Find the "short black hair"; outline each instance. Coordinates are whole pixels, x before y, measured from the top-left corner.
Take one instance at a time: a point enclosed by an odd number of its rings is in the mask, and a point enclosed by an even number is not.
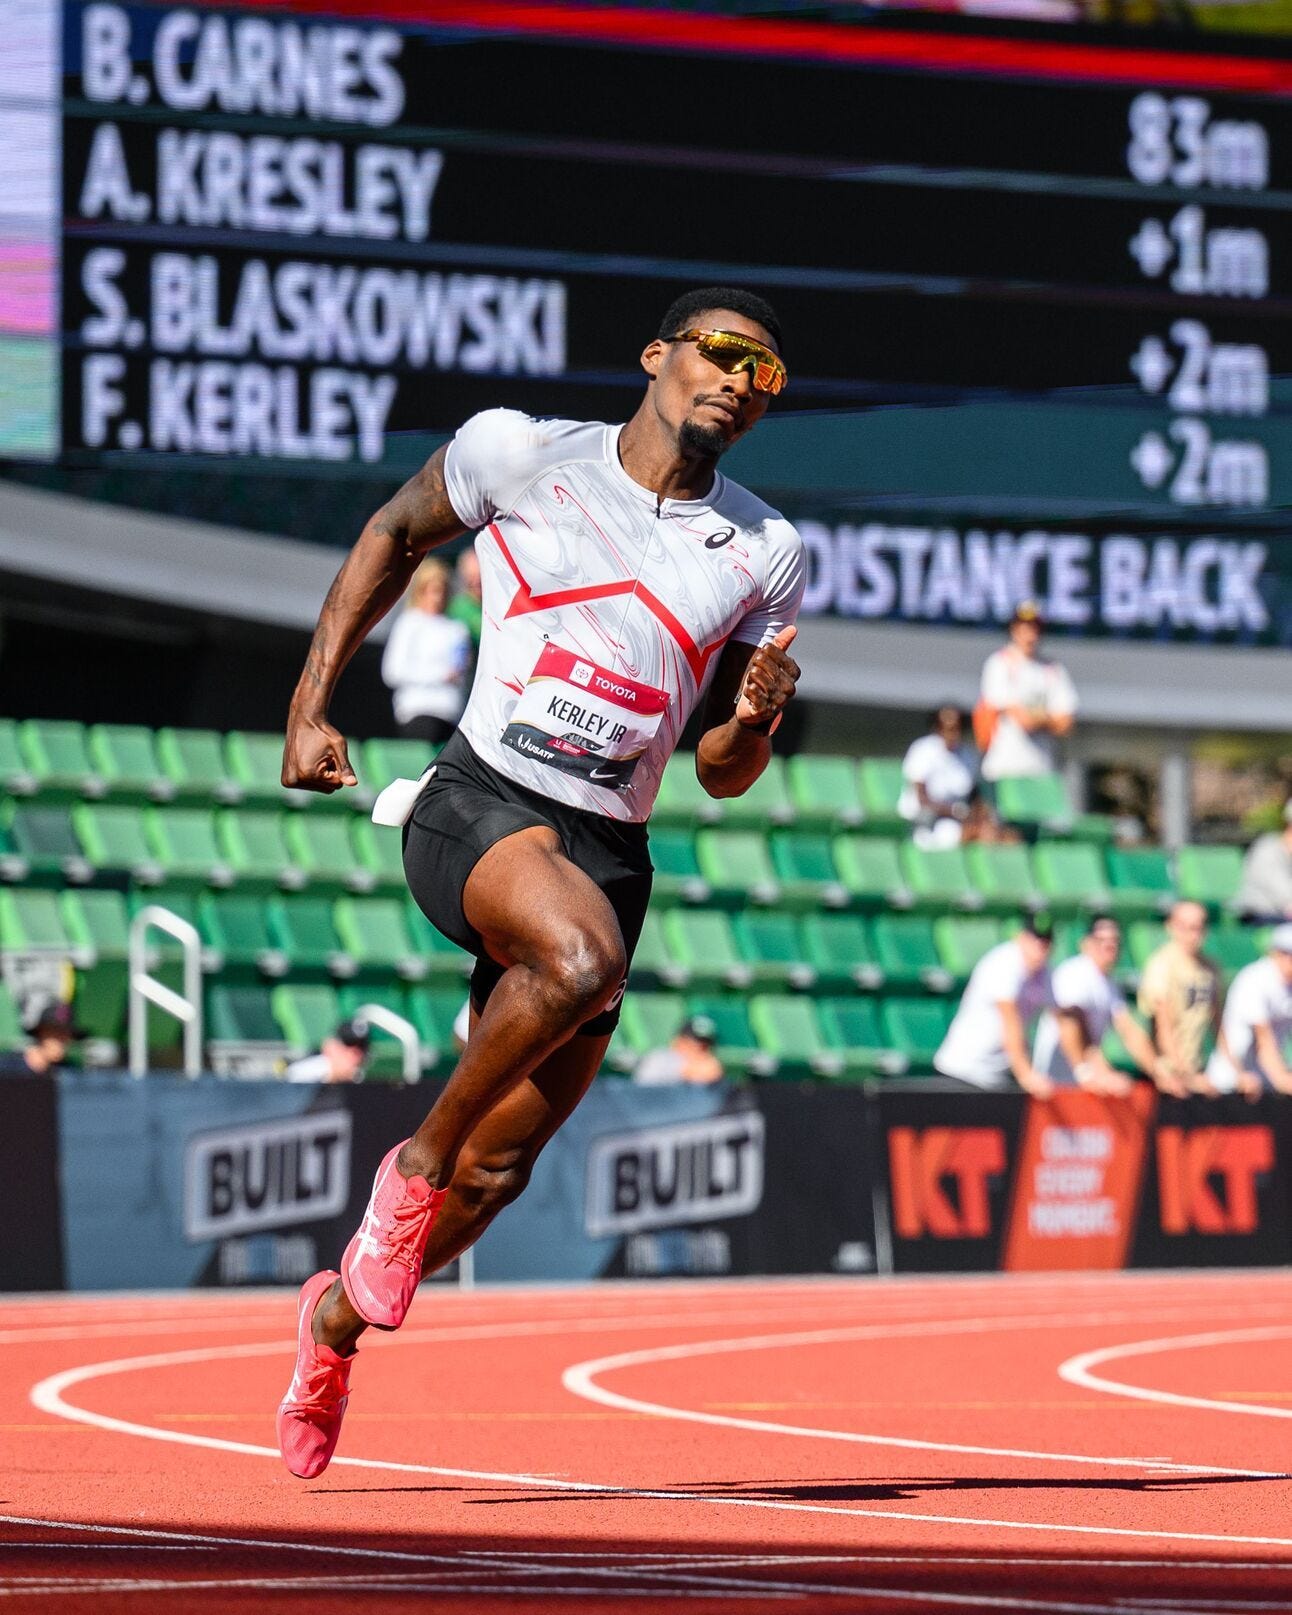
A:
[[[772,337],[779,349],[782,342],[781,326],[775,311],[765,299],[753,292],[733,287],[714,286],[696,289],[681,295],[666,310],[657,333],[658,339],[667,339],[688,328],[697,314],[718,309],[729,309],[762,325]]]

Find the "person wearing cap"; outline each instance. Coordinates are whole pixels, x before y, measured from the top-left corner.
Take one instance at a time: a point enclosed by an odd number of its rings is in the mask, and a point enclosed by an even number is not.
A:
[[[1292,919],[1292,797],[1283,808],[1281,830],[1267,833],[1256,838],[1246,852],[1236,905],[1246,919],[1259,923],[1276,923]]]
[[[984,754],[981,772],[987,781],[1052,773],[1058,766],[1057,741],[1071,733],[1078,708],[1077,694],[1069,674],[1061,664],[1038,653],[1044,625],[1039,609],[1032,601],[1019,603],[1009,624],[1007,644],[987,658],[982,671],[980,698],[974,714],[975,732]]]
[[[330,1036],[324,1039],[319,1052],[299,1059],[288,1065],[284,1073],[285,1081],[311,1083],[353,1082],[362,1080],[371,1040],[371,1033],[367,1022],[360,1019],[349,1019],[342,1022]]]
[[[716,1023],[707,1016],[697,1015],[687,1020],[679,1029],[667,1047],[649,1052],[638,1063],[633,1073],[633,1080],[638,1084],[656,1086],[684,1083],[698,1085],[708,1085],[720,1080],[725,1073],[713,1050],[718,1037]]]
[[[1181,1096],[1185,1089],[1168,1063],[1160,1058],[1149,1037],[1131,1013],[1113,978],[1121,947],[1121,928],[1116,919],[1104,913],[1092,916],[1078,953],[1058,966],[1053,975],[1055,1006],[1040,1017],[1033,1052],[1034,1064],[1057,1086],[1078,1086],[1106,1096],[1124,1096],[1132,1090],[1132,1079],[1112,1066],[1101,1049],[1109,1028],[1115,1029],[1135,1063],[1162,1091]]]
[[[1139,983],[1138,1008],[1149,1024],[1158,1053],[1176,1074],[1187,1092],[1214,1093],[1205,1075],[1206,1044],[1218,1034],[1222,994],[1219,968],[1204,952],[1208,921],[1206,907],[1196,902],[1184,900],[1175,903],[1166,921],[1167,940],[1147,958]]]
[[[1292,1094],[1292,1073],[1285,1050],[1292,1033],[1292,922],[1283,922],[1270,935],[1267,955],[1240,970],[1231,984],[1224,1006],[1218,1043],[1207,1066],[1207,1077],[1218,1092],[1238,1091],[1254,1099],[1266,1088]]]
[[[932,1062],[938,1073],[978,1088],[1001,1090],[1009,1088],[1012,1081],[1038,1099],[1048,1098],[1053,1089],[1049,1078],[1032,1063],[1027,1040],[1031,1023],[1054,1003],[1050,967],[1054,927],[1047,916],[1025,917],[1016,936],[988,951],[974,968],[954,1018]]]
[[[29,1030],[29,1042],[24,1049],[0,1056],[0,1075],[48,1075],[65,1065],[68,1051],[72,1043],[82,1040],[86,1034],[76,1023],[72,1005],[62,1001],[52,1001],[42,1006]]]

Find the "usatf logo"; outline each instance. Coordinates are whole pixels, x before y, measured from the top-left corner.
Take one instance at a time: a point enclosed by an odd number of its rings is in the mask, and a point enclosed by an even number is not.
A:
[[[928,1235],[940,1239],[983,1238],[992,1233],[988,1182],[1006,1171],[1005,1135],[1000,1128],[931,1128],[920,1130],[898,1126],[888,1132],[889,1161],[895,1233],[909,1240]]]
[[[1275,1166],[1275,1144],[1272,1130],[1264,1124],[1194,1128],[1160,1127],[1156,1137],[1161,1231],[1180,1236],[1192,1232],[1210,1235],[1255,1233],[1260,1223],[1256,1179]]]
[[[195,1242],[332,1218],[345,1209],[349,1196],[351,1121],[348,1111],[333,1110],[262,1124],[196,1134],[188,1140],[185,1153],[184,1237]]]
[[[576,661],[570,673],[571,681],[581,686],[588,686],[593,676],[594,670],[592,665],[583,661]]]
[[[764,1122],[760,1113],[754,1111],[699,1121],[632,1131],[595,1140],[588,1154],[585,1224],[589,1237],[599,1238],[688,1223],[700,1223],[750,1214],[760,1205],[763,1190]]]

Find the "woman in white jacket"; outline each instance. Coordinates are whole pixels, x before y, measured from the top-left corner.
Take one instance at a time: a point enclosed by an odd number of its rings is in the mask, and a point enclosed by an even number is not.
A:
[[[450,593],[450,570],[442,560],[433,557],[423,562],[412,576],[404,609],[389,635],[382,661],[382,679],[393,692],[393,710],[401,735],[439,745],[446,741],[454,730],[463,709],[465,679],[471,656],[471,642],[467,626],[445,615]]]

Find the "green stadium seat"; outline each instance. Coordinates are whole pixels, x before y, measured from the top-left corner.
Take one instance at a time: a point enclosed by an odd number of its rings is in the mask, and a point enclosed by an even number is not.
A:
[[[17,851],[9,826],[0,817],[0,881],[21,884],[27,881],[31,873],[30,865]]]
[[[281,1038],[288,1043],[294,1052],[305,1053],[319,1048],[324,1038],[333,1033],[343,1017],[335,988],[327,985],[303,985],[280,983],[268,991],[273,1021]],[[261,989],[242,989],[254,993]]]
[[[905,914],[878,914],[873,921],[875,955],[884,974],[886,988],[920,988],[938,993],[950,991],[955,981],[943,965],[936,944],[932,920],[925,915]]]
[[[17,1006],[6,984],[0,980],[0,1049],[8,1051],[24,1048],[27,1040],[20,1019]]]
[[[843,885],[853,901],[865,907],[909,908],[913,899],[903,873],[898,841],[889,838],[855,834],[836,837],[833,843],[834,864]]]
[[[1000,817],[1006,822],[1026,826],[1037,826],[1056,834],[1065,834],[1071,831],[1076,815],[1063,776],[1059,774],[1044,774],[1033,776],[998,780],[995,785],[996,805]]]
[[[841,1075],[853,1081],[878,1075],[900,1076],[907,1068],[908,1062],[905,1056],[892,1049],[882,1026],[876,1000],[863,997],[831,996],[817,999],[816,1004],[826,1045],[841,1055],[844,1063]]]
[[[848,893],[835,868],[831,838],[825,831],[774,830],[769,838],[772,866],[786,902],[796,907],[845,906],[848,901]]]
[[[299,890],[307,884],[307,875],[295,864],[287,842],[284,825],[285,815],[275,810],[238,808],[225,811],[219,815],[218,833],[224,858],[235,874],[239,884],[271,889]]]
[[[675,753],[664,771],[651,819],[661,823],[679,825],[713,824],[722,821],[725,815],[725,802],[707,795],[696,774],[694,753]]]
[[[203,893],[197,906],[198,926],[204,941],[220,958],[225,971],[255,972],[272,980],[286,975],[293,963],[271,927],[270,906],[257,894],[237,893]]]
[[[631,965],[630,980],[651,985],[657,984],[674,987],[686,986],[690,971],[674,957],[660,910],[652,909],[647,912]]]
[[[654,1049],[666,1047],[688,1016],[686,1000],[680,992],[670,991],[649,992],[632,989],[625,995],[620,1024],[626,1046],[638,1057]]]
[[[805,957],[815,970],[819,986],[835,989],[857,986],[867,990],[875,990],[883,985],[883,972],[877,960],[870,924],[861,916],[851,913],[819,913],[805,916],[801,924]]]
[[[227,860],[217,835],[216,817],[212,810],[202,807],[173,807],[165,809],[152,808],[144,810],[145,828],[151,848],[162,867],[168,884],[184,881],[202,882],[217,887],[226,887],[234,883],[235,871]]]
[[[404,898],[404,915],[414,948],[425,962],[427,978],[434,983],[447,983],[469,977],[474,966],[474,957],[447,938],[434,927],[409,896]]]
[[[668,910],[663,916],[662,929],[670,957],[685,969],[687,981],[703,986],[747,987],[753,977],[752,969],[743,957],[730,916],[718,909],[687,909]]]
[[[1168,939],[1166,931],[1160,923],[1148,920],[1137,920],[1128,926],[1126,932],[1126,956],[1131,966],[1137,973],[1143,970],[1149,957]]]
[[[658,902],[674,902],[703,903],[710,895],[709,888],[701,873],[695,850],[694,835],[690,828],[678,826],[657,826],[652,822],[649,838],[650,855],[655,869],[652,896]]]
[[[1179,897],[1199,901],[1214,910],[1228,908],[1234,903],[1241,883],[1243,855],[1239,848],[1231,846],[1186,846],[1179,849],[1176,858],[1176,887]]]
[[[1221,924],[1210,928],[1204,951],[1228,977],[1260,957],[1265,947],[1266,933],[1254,928]]]
[[[66,927],[63,909],[56,891],[34,888],[0,888],[0,949],[20,953],[52,953],[79,963],[88,963],[92,958],[92,950],[76,946]]]
[[[161,769],[174,788],[177,797],[229,804],[239,803],[245,795],[243,787],[230,774],[222,735],[213,730],[163,728],[157,731],[155,749]]]
[[[94,876],[94,860],[88,857],[76,830],[71,810],[64,804],[14,802],[9,809],[8,837],[14,855],[19,858],[30,875],[58,876],[77,884],[89,881]]]
[[[392,970],[405,980],[418,981],[428,976],[428,962],[418,951],[409,931],[404,903],[393,897],[342,898],[337,901],[334,912],[337,932],[344,948],[355,961],[362,974],[381,974]]]
[[[351,824],[351,835],[358,866],[372,877],[371,888],[385,892],[402,892],[406,890],[406,879],[404,871],[401,833],[393,827],[376,826],[368,818],[356,817]]]
[[[97,774],[104,780],[109,796],[138,801],[170,801],[176,794],[174,785],[164,774],[156,754],[153,730],[141,725],[97,724],[88,730],[88,752]]]
[[[1083,842],[1044,841],[1034,848],[1033,863],[1039,891],[1044,895],[1048,907],[1066,913],[1099,909],[1114,909],[1114,898],[1109,889],[1103,859],[1098,848]]]
[[[417,1029],[427,1052],[424,1058],[426,1065],[436,1065],[443,1069],[452,1066],[457,1054],[454,1027],[456,1019],[467,999],[467,993],[464,985],[456,988],[421,986],[410,987],[407,992],[408,1016]]]
[[[806,827],[844,829],[858,826],[864,818],[855,764],[847,757],[800,754],[788,760],[786,767],[787,783],[797,822]]]
[[[128,872],[135,883],[141,885],[156,885],[161,883],[164,873],[163,865],[148,837],[144,810],[134,805],[122,804],[79,804],[72,809],[71,818],[82,853],[94,868]]]
[[[226,737],[225,754],[230,776],[242,789],[246,799],[267,805],[307,807],[315,803],[324,804],[334,800],[319,793],[285,788],[281,783],[284,739],[282,735],[234,731]]]
[[[284,834],[293,865],[305,871],[311,886],[338,891],[370,892],[376,886],[376,879],[371,870],[361,862],[351,839],[349,818],[336,814],[296,814],[285,817]]]
[[[902,867],[906,883],[919,906],[941,911],[951,907],[967,910],[982,909],[983,897],[971,878],[964,847],[925,849],[907,841],[901,848]]]
[[[842,1053],[828,1046],[819,1024],[813,1000],[807,995],[761,994],[750,998],[749,1021],[761,1051],[776,1063],[769,1074],[785,1076],[812,1073],[828,1076],[841,1076],[846,1066]]]
[[[123,1035],[128,985],[126,963],[128,948],[129,912],[124,894],[116,890],[94,888],[62,891],[59,898],[67,935],[90,962],[77,965],[74,1010],[78,1022],[92,1037],[119,1045]]]
[[[440,748],[423,741],[401,738],[378,738],[369,740],[362,746],[362,757],[352,757],[361,786],[366,786],[374,795],[396,778],[419,779],[438,754]]]
[[[802,990],[814,985],[816,971],[806,956],[806,948],[793,915],[783,911],[762,911],[748,910],[736,915],[734,925],[737,941],[744,959],[751,969],[755,984],[791,985]]]
[[[909,828],[897,809],[904,784],[901,759],[890,757],[864,758],[858,765],[858,780],[860,796],[867,827],[880,831],[903,830]]]
[[[84,726],[76,721],[28,719],[18,724],[18,738],[23,757],[40,793],[93,798],[104,796],[106,787],[91,758]]]
[[[19,729],[16,720],[9,718],[0,718],[0,790],[14,796],[29,796],[37,791],[37,781],[28,764],[20,746]]]
[[[749,1022],[747,999],[741,994],[711,995],[691,995],[688,1001],[688,1016],[704,1015],[713,1021],[717,1032],[716,1055],[724,1066],[735,1071],[748,1070],[756,1073],[767,1070],[771,1062],[762,1054]]]
[[[1150,847],[1121,848],[1112,846],[1105,854],[1114,910],[1122,917],[1165,913],[1173,902],[1173,885],[1168,855],[1162,848]]]
[[[734,826],[763,827],[774,824],[789,824],[796,818],[794,803],[790,795],[783,758],[773,753],[764,772],[743,795],[722,800],[722,823]]]
[[[209,1043],[230,1043],[282,1044],[293,1040],[286,1037],[275,1015],[271,989],[261,986],[217,983],[207,987],[206,995],[206,1033]],[[304,1053],[309,1045],[303,1042],[295,1046]]]
[[[730,900],[745,900],[769,905],[779,901],[780,889],[765,836],[756,830],[703,829],[696,833],[696,854],[702,874],[715,896]]]
[[[933,930],[938,956],[943,967],[956,984],[963,984],[984,955],[1008,936],[1014,927],[994,917],[941,916],[933,921]]]
[[[266,905],[268,931],[272,947],[276,948],[288,962],[292,972],[325,972],[338,979],[348,979],[356,974],[359,963],[338,932],[332,898],[311,893],[271,899]]]
[[[972,844],[965,848],[965,861],[973,884],[982,896],[985,906],[994,912],[1020,915],[1044,902],[1037,889],[1029,849],[1021,844]]]
[[[932,1071],[932,1057],[943,1040],[954,1013],[954,1005],[946,999],[902,996],[884,998],[882,1008],[882,1023],[889,1045],[908,1059],[910,1070]]]

